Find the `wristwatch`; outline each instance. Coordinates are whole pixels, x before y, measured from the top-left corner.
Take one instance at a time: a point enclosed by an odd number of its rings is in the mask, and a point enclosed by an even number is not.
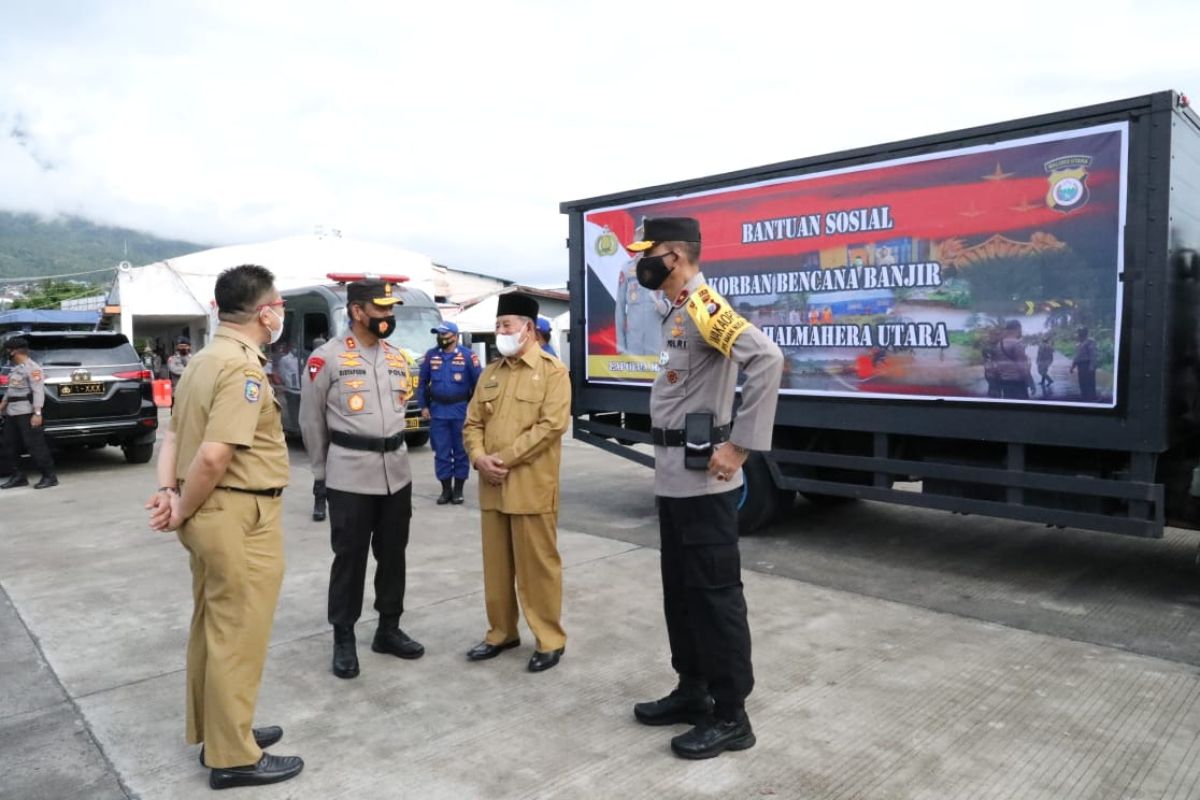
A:
[[[173,494],[179,497],[180,493],[179,488],[172,486],[162,486],[158,488],[158,492],[163,493]]]

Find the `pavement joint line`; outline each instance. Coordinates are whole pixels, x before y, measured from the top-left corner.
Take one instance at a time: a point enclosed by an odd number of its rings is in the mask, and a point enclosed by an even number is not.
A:
[[[15,616],[30,639],[38,657],[66,700],[53,705],[68,705],[81,723],[89,739],[103,760],[105,766],[115,778],[122,793],[130,800],[134,800],[138,797],[127,784],[92,728],[90,721],[79,705],[76,698],[68,691],[44,653],[40,640],[30,628],[20,610],[7,591],[2,582],[0,582],[0,594],[5,602],[11,607]]]

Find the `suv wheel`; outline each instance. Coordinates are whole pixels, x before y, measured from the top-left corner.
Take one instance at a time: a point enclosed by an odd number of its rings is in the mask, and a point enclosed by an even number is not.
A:
[[[142,464],[147,463],[153,458],[154,443],[145,444],[129,445],[122,448],[127,462],[133,464]]]

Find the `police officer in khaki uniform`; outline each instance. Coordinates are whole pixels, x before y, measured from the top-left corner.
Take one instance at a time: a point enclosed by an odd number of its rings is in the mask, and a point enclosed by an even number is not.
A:
[[[699,268],[701,236],[698,222],[691,218],[646,219],[643,239],[627,247],[643,254],[636,265],[637,279],[644,288],[661,291],[674,302],[662,326],[661,366],[651,393],[652,438],[655,445],[655,490],[659,506],[664,607],[673,666],[680,678],[677,688],[664,699],[634,705],[635,718],[649,726],[691,722],[695,727],[671,741],[675,754],[696,760],[754,746],[756,740],[743,705],[753,686],[750,634],[740,572],[736,510],[742,482],[741,468],[751,450],[769,450],[783,366],[783,354],[771,340],[736,313],[725,299],[708,287]],[[739,369],[743,372],[742,402],[735,424],[730,425]]]
[[[571,393],[568,372],[562,362],[542,350],[536,336],[537,301],[531,297],[513,293],[499,296],[495,340],[502,357],[484,368],[468,408],[463,438],[470,462],[480,473],[480,500],[486,612],[489,626],[485,639],[466,654],[471,661],[487,660],[519,644],[517,598],[536,640],[536,649],[527,666],[536,673],[556,666],[563,654],[566,638],[561,622],[562,576],[556,537],[562,436],[569,425]]]
[[[43,426],[43,412],[45,393],[42,367],[30,358],[28,341],[23,337],[13,337],[5,343],[8,360],[14,364],[8,376],[8,386],[0,405],[0,416],[3,420],[3,430],[0,439],[0,474],[11,476],[0,487],[6,489],[27,486],[28,482],[19,464],[22,443],[28,451],[35,465],[42,473],[42,479],[33,487],[40,490],[58,485],[53,461],[45,437]]]
[[[425,649],[399,628],[405,592],[407,548],[412,505],[411,474],[404,437],[406,408],[411,389],[409,366],[405,354],[385,339],[396,329],[392,306],[401,302],[387,282],[366,279],[347,285],[347,307],[353,324],[348,335],[332,338],[309,357],[301,385],[300,428],[316,480],[324,481],[328,499],[333,559],[328,596],[328,620],[334,629],[333,673],[340,678],[355,678],[359,673],[354,626],[361,615],[368,553],[375,552],[375,607],[380,616],[371,650],[408,659],[421,658]]]
[[[263,345],[278,339],[283,329],[283,301],[274,287],[273,275],[262,266],[244,265],[224,271],[216,280],[215,297],[221,322],[211,343],[193,358],[179,384],[178,400],[157,461],[158,491],[147,504],[154,530],[176,530],[191,559],[194,605],[187,657],[187,740],[203,744],[201,763],[211,768],[210,787],[217,789],[273,783],[293,778],[304,768],[301,758],[270,755],[261,750],[283,737],[281,727],[251,728],[284,566],[281,495],[289,476],[288,453],[282,430],[280,408],[264,371]]]

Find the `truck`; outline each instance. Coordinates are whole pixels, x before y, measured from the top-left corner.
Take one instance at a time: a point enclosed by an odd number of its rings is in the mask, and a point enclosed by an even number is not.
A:
[[[651,466],[649,396],[661,355],[617,348],[615,306],[637,299],[628,245],[645,217],[695,216],[702,228],[701,266],[709,286],[779,345],[786,358],[772,449],[747,460],[738,515],[743,535],[798,509],[797,493],[816,504],[868,500],[1144,537],[1161,537],[1165,525],[1200,528],[1200,120],[1183,94],[1165,91],[1131,99],[562,203],[568,221],[571,288],[574,438]]]

